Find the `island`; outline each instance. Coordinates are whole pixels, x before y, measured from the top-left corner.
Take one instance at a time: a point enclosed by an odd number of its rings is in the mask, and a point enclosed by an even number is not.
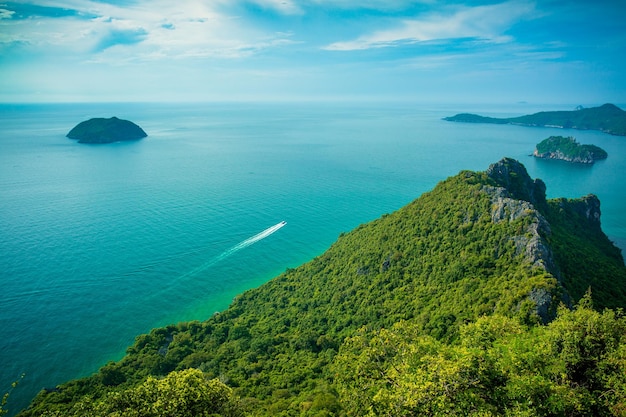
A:
[[[583,130],[596,130],[615,135],[626,136],[626,112],[613,104],[608,103],[598,107],[586,108],[579,106],[574,111],[545,111],[523,116],[508,118],[500,118],[488,117],[467,113],[461,113],[454,116],[442,118],[448,121],[471,123],[508,124],[525,126],[567,128]]]
[[[71,139],[77,139],[79,143],[96,144],[101,144],[125,141],[132,141],[141,139],[147,136],[146,132],[140,127],[131,121],[120,119],[115,116],[110,118],[94,118],[80,123],[73,128],[66,136]]]
[[[606,151],[595,145],[583,145],[578,143],[574,137],[552,136],[537,144],[532,156],[547,159],[554,159],[577,163],[592,164],[598,160],[606,159],[608,155]]]

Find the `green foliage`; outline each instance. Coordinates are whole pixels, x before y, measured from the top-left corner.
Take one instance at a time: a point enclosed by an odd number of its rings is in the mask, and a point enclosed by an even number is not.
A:
[[[590,287],[592,290],[594,305],[601,309],[608,308],[617,308],[626,306],[626,270],[620,249],[614,246],[601,229],[599,219],[594,216],[599,214],[599,200],[593,196],[587,196],[580,199],[556,199],[550,201],[546,212],[546,217],[550,224],[552,233],[547,238],[561,273],[561,281],[574,300],[581,299]]]
[[[90,397],[85,397],[63,413],[65,417],[81,417],[85,416],[96,417],[236,417],[245,415],[238,402],[234,398],[231,389],[216,379],[209,380],[199,370],[189,369],[183,371],[173,372],[162,379],[151,377],[138,386],[123,390],[110,392],[102,398],[95,401]],[[45,417],[51,417],[59,415],[55,410],[41,414]]]
[[[339,390],[347,415],[362,416],[506,416],[510,415],[547,416],[599,416],[622,415],[626,402],[626,319],[622,313],[608,310],[602,314],[583,306],[573,311],[561,309],[558,318],[547,326],[527,328],[514,319],[499,316],[483,317],[461,329],[461,338],[457,343],[444,344],[428,336],[421,336],[413,323],[399,322],[390,329],[371,332],[364,330],[346,341],[333,365]]]
[[[529,126],[538,126],[572,128],[586,130],[597,130],[616,135],[626,136],[626,112],[612,104],[605,104],[599,107],[570,111],[547,111],[518,117],[506,118],[498,118],[486,117],[473,114],[464,113],[449,117],[444,118],[444,120],[461,122],[476,123],[507,124],[511,124]]]
[[[542,202],[536,209],[526,202],[499,206],[492,192],[500,184],[513,184],[516,196],[531,196],[542,193],[520,189],[535,183],[510,162],[507,173],[517,176],[499,184],[485,173],[463,172],[438,184],[436,188],[400,210],[344,234],[323,254],[298,268],[290,269],[264,285],[239,295],[227,310],[204,321],[167,326],[138,337],[121,361],[109,363],[93,376],[63,384],[52,392],[41,392],[23,416],[33,416],[48,412],[66,415],[79,404],[96,408],[116,397],[125,399],[144,385],[192,367],[199,369],[210,379],[218,379],[231,388],[252,416],[331,416],[346,413],[381,413],[389,407],[405,406],[431,413],[463,414],[470,403],[477,414],[500,413],[515,405],[521,413],[532,409],[520,409],[525,389],[534,401],[552,396],[556,381],[523,373],[509,385],[506,356],[497,346],[519,347],[518,362],[543,364],[522,334],[529,333],[527,326],[541,322],[532,294],[541,294],[555,311],[558,299],[567,292],[579,299],[591,284],[595,303],[600,306],[611,306],[614,289],[624,288],[626,270],[620,255],[600,230],[599,222],[586,217],[588,203],[577,201]],[[557,277],[526,255],[526,242],[541,238],[551,245],[561,277]],[[376,378],[389,362],[396,367],[384,391]],[[411,405],[400,403],[413,389],[420,393]],[[362,373],[351,374],[350,366],[358,363]],[[394,391],[393,380],[401,384],[406,391]],[[399,352],[386,338],[407,349]],[[358,392],[369,393],[359,404]],[[616,356],[610,366],[622,366]],[[553,230],[537,237],[537,230]],[[538,227],[547,220],[551,228]],[[593,388],[588,395],[595,396],[599,391]],[[339,390],[345,403],[339,403]],[[483,316],[496,315],[491,321]]]
[[[552,136],[539,143],[536,147],[536,154],[541,157],[543,157],[558,153],[565,159],[583,162],[592,162],[601,159],[606,159],[608,155],[604,150],[594,145],[581,145],[572,137]]]

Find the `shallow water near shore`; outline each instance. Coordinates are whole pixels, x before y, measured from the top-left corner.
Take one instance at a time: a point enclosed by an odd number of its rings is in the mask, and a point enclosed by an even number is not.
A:
[[[304,104],[230,103],[226,104],[96,104],[0,105],[0,312],[0,364],[0,393],[22,374],[26,374],[10,398],[9,409],[23,408],[39,390],[91,373],[110,360],[119,360],[137,335],[162,325],[190,320],[203,320],[228,306],[233,297],[321,254],[340,234],[409,203],[447,177],[465,169],[482,171],[506,155],[523,162],[532,177],[546,182],[548,197],[576,198],[593,192],[601,199],[603,229],[622,249],[626,248],[626,182],[620,177],[626,170],[626,138],[596,132],[514,126],[450,123],[440,118],[467,111],[501,117],[547,110],[526,105],[480,107],[395,104]],[[141,126],[150,136],[140,141],[105,145],[82,145],[64,137],[75,124],[88,118],[113,116],[129,119]],[[535,159],[529,156],[537,143],[551,135],[575,136],[580,143],[598,145],[609,153],[608,159],[590,166]]]

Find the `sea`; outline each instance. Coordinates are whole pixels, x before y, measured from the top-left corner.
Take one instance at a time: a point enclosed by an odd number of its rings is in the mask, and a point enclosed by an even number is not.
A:
[[[0,104],[0,396],[19,380],[7,403],[11,415],[26,406],[37,392],[72,379],[92,374],[107,362],[121,359],[135,337],[157,327],[184,321],[205,320],[228,307],[236,295],[261,285],[289,268],[296,267],[323,253],[341,233],[403,207],[446,178],[464,170],[483,171],[503,157],[513,157],[525,165],[530,175],[546,182],[548,197],[574,198],[593,193],[600,197],[604,232],[622,249],[626,249],[626,138],[593,131],[447,122],[441,119],[464,111],[497,117],[517,116],[544,110],[571,110],[579,103],[546,106],[521,103],[487,105],[351,102],[281,103],[233,102],[174,104],[107,103],[91,104]],[[74,125],[89,118],[114,116],[134,121],[150,135],[140,141],[99,145],[84,145],[64,137]],[[609,158],[590,166],[531,158],[535,144],[552,135],[574,136],[582,144],[594,144],[608,151]]]

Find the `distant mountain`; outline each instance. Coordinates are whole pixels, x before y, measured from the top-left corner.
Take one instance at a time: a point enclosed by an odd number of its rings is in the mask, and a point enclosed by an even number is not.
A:
[[[97,374],[41,392],[21,417],[45,415],[92,416],[128,415],[175,416],[197,415],[206,398],[215,398],[215,408],[232,410],[218,415],[287,416],[404,415],[610,415],[611,410],[624,410],[626,387],[626,321],[617,313],[598,314],[587,308],[591,302],[597,309],[626,307],[626,269],[621,253],[600,229],[600,201],[593,194],[574,200],[547,200],[543,181],[530,178],[523,164],[504,158],[484,172],[462,171],[399,210],[345,233],[324,253],[298,268],[290,269],[264,285],[239,295],[228,309],[204,321],[167,326],[138,337],[122,360],[106,364]],[[582,307],[571,314],[561,305],[571,307],[583,298]],[[161,411],[177,403],[177,413]],[[199,369],[202,373],[182,373],[189,368]]]
[[[444,118],[443,120],[459,122],[472,123],[509,124],[527,126],[568,128],[584,130],[596,130],[615,135],[626,136],[626,112],[612,104],[605,104],[599,107],[589,108],[582,108],[572,111],[547,111],[518,117],[508,118],[495,118],[466,113],[458,114],[454,116]]]
[[[71,139],[77,139],[79,143],[100,144],[110,143],[124,141],[131,141],[140,139],[148,136],[143,129],[131,121],[120,119],[115,116],[110,118],[94,118],[80,123],[71,130],[66,136]]]
[[[578,143],[573,137],[552,136],[537,144],[532,156],[547,159],[557,159],[577,163],[592,164],[598,160],[606,159],[608,156],[607,152],[595,145],[583,145]]]

